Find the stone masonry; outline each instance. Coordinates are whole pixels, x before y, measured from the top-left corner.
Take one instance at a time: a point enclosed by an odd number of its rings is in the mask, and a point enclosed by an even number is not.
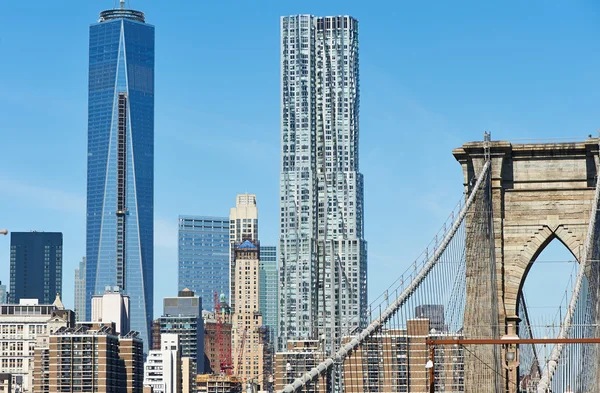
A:
[[[479,206],[477,198],[491,198],[496,272],[497,307],[499,335],[509,333],[509,324],[518,325],[518,297],[529,270],[538,256],[553,239],[557,238],[568,248],[578,261],[583,251],[594,195],[598,161],[598,139],[589,139],[583,142],[563,143],[515,144],[504,141],[490,142],[491,161],[491,192],[480,193],[476,198],[475,204]],[[452,151],[463,170],[465,191],[469,193],[474,178],[484,164],[484,142],[472,142]],[[465,315],[465,331],[469,331],[468,321],[477,319],[472,314],[484,312],[494,308],[484,302],[473,302],[468,293]],[[467,288],[476,288],[482,278],[467,272]],[[486,246],[476,242],[470,242],[466,248]],[[506,373],[511,381],[516,380],[516,371]],[[477,254],[476,250],[467,250],[467,257]]]

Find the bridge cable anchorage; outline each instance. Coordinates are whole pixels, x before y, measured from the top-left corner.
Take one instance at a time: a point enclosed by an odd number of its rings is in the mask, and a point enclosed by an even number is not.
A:
[[[419,272],[415,272],[415,276],[390,305],[364,329],[332,355],[310,370],[304,373],[282,389],[280,393],[293,393],[301,391],[309,384],[321,376],[326,376],[328,372],[335,364],[343,361],[348,355],[354,351],[370,337],[381,330],[386,323],[392,318],[421,284],[438,262],[461,226],[469,210],[476,198],[477,192],[481,187],[490,172],[491,162],[487,160],[477,177],[467,200],[462,207],[452,225],[443,238],[439,245],[428,259]]]
[[[590,263],[592,259],[596,259],[596,255],[592,255],[594,250],[594,242],[598,209],[598,203],[600,199],[600,180],[596,177],[595,195],[590,216],[583,255],[580,255],[580,266],[577,274],[570,301],[562,324],[559,333],[558,338],[566,338],[570,333],[573,319],[584,279],[588,270],[590,270]],[[537,388],[537,393],[547,393],[558,365],[565,344],[556,344],[553,348]],[[597,174],[600,169],[597,167]],[[600,153],[600,143],[599,145],[599,155]]]

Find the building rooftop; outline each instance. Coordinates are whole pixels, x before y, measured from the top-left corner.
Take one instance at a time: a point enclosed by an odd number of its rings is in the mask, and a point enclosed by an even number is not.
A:
[[[240,249],[255,249],[258,247],[251,242],[252,241],[247,240],[246,240],[237,247]]]

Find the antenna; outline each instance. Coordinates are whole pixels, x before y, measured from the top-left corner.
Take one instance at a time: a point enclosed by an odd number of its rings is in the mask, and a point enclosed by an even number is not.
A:
[[[125,0],[120,0],[120,8],[123,9],[125,8]]]

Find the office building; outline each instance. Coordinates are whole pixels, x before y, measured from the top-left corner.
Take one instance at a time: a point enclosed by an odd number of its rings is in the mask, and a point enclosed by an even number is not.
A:
[[[230,255],[230,288],[229,297],[232,308],[235,308],[235,244],[243,242],[245,240],[258,241],[258,211],[256,199],[256,195],[246,193],[237,195],[236,200],[236,207],[230,209],[230,245],[229,249]]]
[[[115,323],[115,334],[125,335],[130,332],[130,297],[122,293],[119,287],[107,287],[103,295],[96,295],[92,297],[92,317],[91,321],[97,323]]]
[[[178,297],[165,297],[163,303],[163,315],[157,320],[158,328],[160,330],[161,342],[163,334],[177,334],[179,338],[180,356],[191,358],[198,374],[204,372],[204,325],[202,315],[202,300],[187,288],[179,292]]]
[[[324,339],[325,348],[329,353],[338,346],[342,336],[367,325],[367,259],[363,217],[363,177],[359,170],[359,88],[358,21],[350,16],[318,17],[307,15],[281,17],[281,152],[280,197],[280,270],[279,347],[284,348],[286,339]]]
[[[34,349],[40,336],[47,335],[61,327],[74,327],[74,316],[72,310],[65,310],[58,296],[53,304],[39,304],[37,299],[21,299],[20,303],[0,306],[0,358],[0,373],[7,373],[12,374],[12,393],[21,392],[25,393],[33,391]]]
[[[270,346],[274,344],[277,338],[278,302],[279,304],[278,289],[279,282],[277,264],[277,248],[274,246],[260,246],[260,260],[259,264],[260,284],[259,288],[260,298],[260,310],[263,317],[263,323],[269,328]]]
[[[62,255],[63,237],[61,232],[42,232],[32,231],[30,232],[11,232],[10,261],[10,303],[17,304],[22,299],[35,299],[44,304],[52,304],[57,294],[62,295]]]
[[[1,280],[0,282],[0,304],[7,304],[8,300],[8,294],[6,286],[7,285],[1,284]]]
[[[181,393],[182,373],[181,355],[179,345],[179,338],[177,334],[161,334],[161,349],[149,351],[144,367],[144,386],[148,386],[152,387],[154,393]]]
[[[85,321],[86,317],[85,304],[86,306],[86,267],[85,258],[84,256],[76,269],[75,268],[74,287],[74,309],[76,316],[76,321],[79,322]]]
[[[224,217],[179,216],[178,251],[178,285],[179,291],[188,288],[200,296],[206,309],[213,310],[214,291],[220,294],[229,294],[229,219]]]
[[[134,333],[119,337],[112,328],[112,324],[96,324],[84,323],[77,325],[76,329],[62,327],[50,335],[46,345],[41,345],[35,348],[35,393],[71,392],[130,393],[143,393],[143,344],[141,339]]]
[[[233,308],[232,321],[232,341],[234,369],[234,374],[246,380],[260,378],[259,385],[266,386],[262,381],[270,374],[268,358],[268,331],[264,327],[259,302],[259,244],[246,239],[243,243],[237,243],[235,247],[236,273],[235,278],[237,283],[235,296],[237,305]]]
[[[86,280],[86,321],[91,319],[91,300],[93,295],[103,295],[106,286],[118,286],[131,300],[131,329],[139,332],[147,353],[150,326],[153,315],[153,273],[154,141],[154,26],[146,23],[143,12],[126,9],[124,0],[120,1],[121,8],[101,12],[98,23],[90,25],[89,44],[89,70],[87,175]]]

